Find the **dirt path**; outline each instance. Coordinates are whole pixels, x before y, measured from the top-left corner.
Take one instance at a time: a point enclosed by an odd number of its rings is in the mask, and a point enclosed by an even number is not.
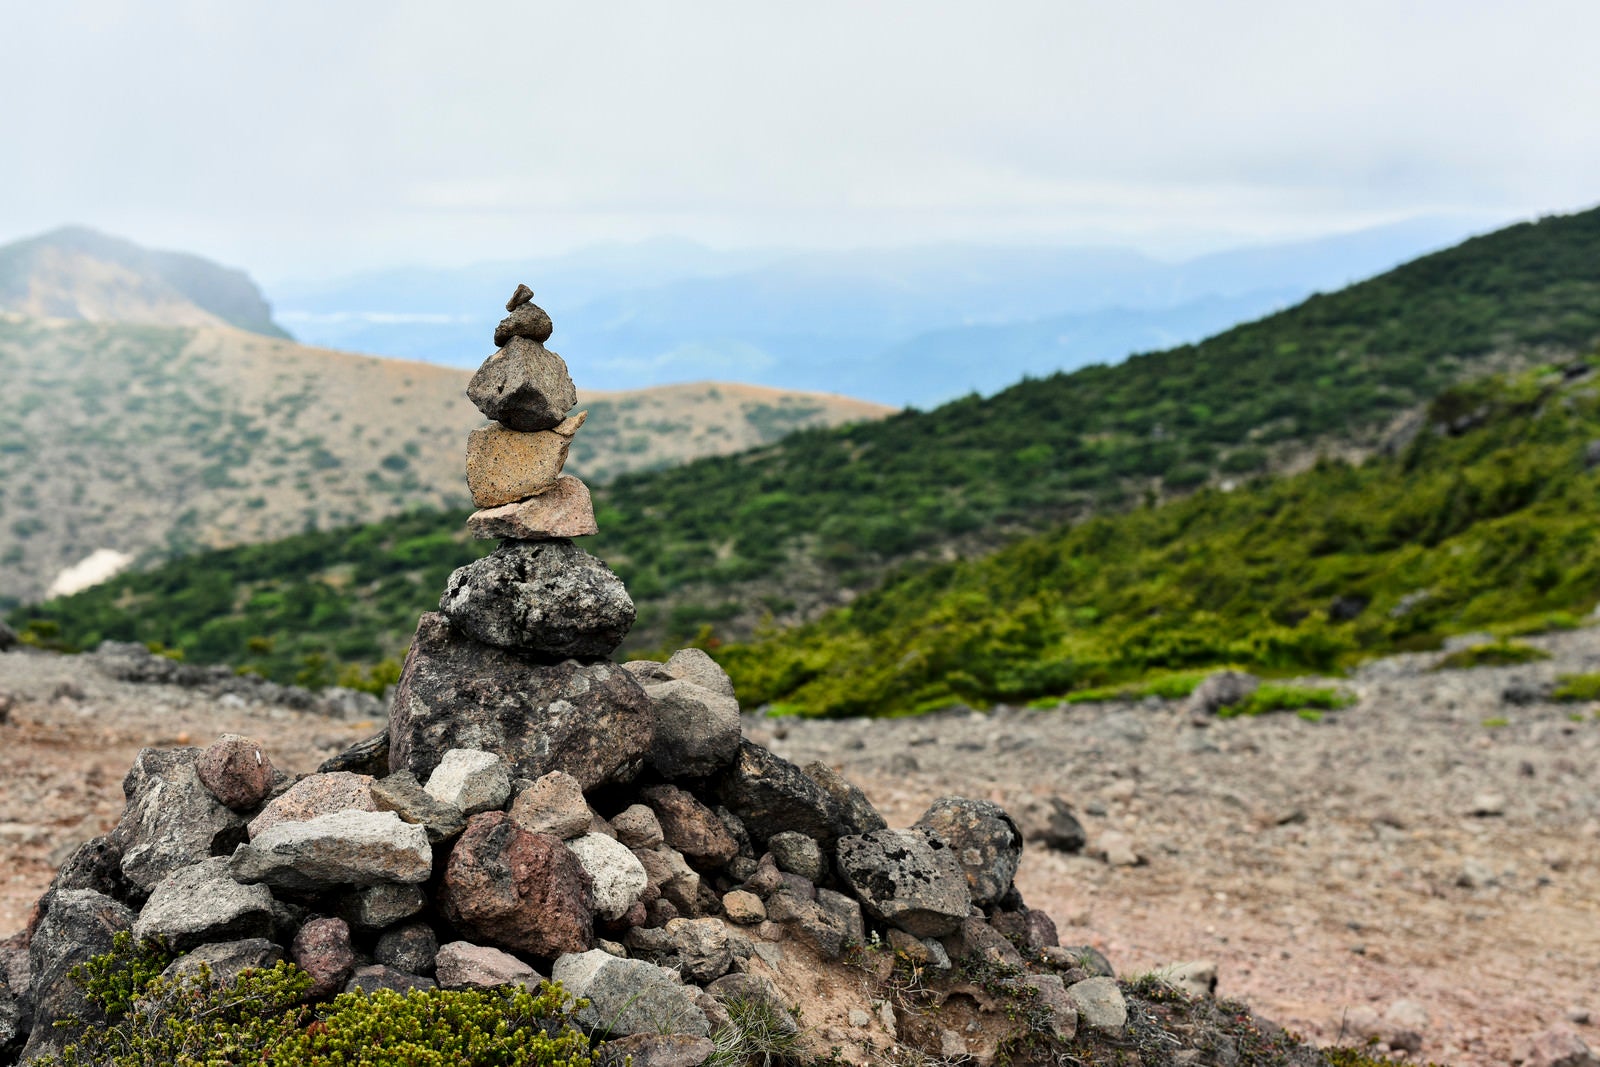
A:
[[[1542,681],[1568,671],[1600,670],[1600,631],[1536,638],[1556,659],[1524,667],[1431,673],[1427,655],[1381,661],[1346,683],[1360,703],[1314,724],[1288,714],[1195,727],[1174,703],[1082,705],[1069,710],[836,723],[756,721],[748,731],[797,763],[822,758],[862,785],[895,825],[909,824],[938,795],[964,792],[1019,809],[1031,798],[1056,795],[1074,805],[1094,847],[1109,832],[1125,834],[1144,862],[1133,867],[1030,847],[1018,880],[1025,898],[1057,917],[1064,942],[1099,946],[1125,974],[1184,960],[1209,959],[1220,965],[1220,989],[1318,1041],[1350,1036],[1402,1001],[1426,1016],[1419,1059],[1485,1067],[1507,1064],[1521,1038],[1579,1012],[1600,1013],[1600,724],[1591,706],[1505,704],[1500,693],[1511,680]],[[140,745],[206,741],[225,729],[251,733],[289,771],[303,771],[373,728],[272,708],[226,706],[182,690],[108,682],[71,660],[12,653],[0,657],[0,690],[20,698],[0,736],[0,848],[8,861],[0,891],[0,933],[18,927],[66,847],[111,825],[121,808],[120,778]],[[82,699],[50,696],[66,680],[80,686]],[[1577,1025],[1589,1044],[1600,1047],[1600,1025]]]

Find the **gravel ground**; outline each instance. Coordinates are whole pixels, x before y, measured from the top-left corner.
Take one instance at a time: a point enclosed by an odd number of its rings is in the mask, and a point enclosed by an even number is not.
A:
[[[1064,941],[1101,947],[1124,974],[1202,958],[1219,965],[1220,989],[1317,1041],[1358,1040],[1362,1033],[1412,1029],[1422,1036],[1416,1059],[1463,1065],[1505,1065],[1526,1035],[1565,1022],[1600,1047],[1600,718],[1592,705],[1505,704],[1508,684],[1546,682],[1560,673],[1600,670],[1600,630],[1530,638],[1555,658],[1522,667],[1432,672],[1437,655],[1396,656],[1336,682],[1360,700],[1314,724],[1287,713],[1194,726],[1180,704],[1155,701],[877,721],[750,720],[746,731],[797,763],[822,758],[862,785],[894,825],[909,824],[937,796],[954,792],[993,799],[1018,812],[1040,798],[1060,796],[1074,807],[1090,836],[1084,855],[1029,847],[1018,882],[1029,903],[1055,915]],[[302,773],[376,727],[167,687],[111,682],[82,659],[17,652],[0,655],[0,692],[14,699],[0,733],[0,935],[20,926],[59,859],[78,841],[109,828],[121,810],[120,780],[139,746],[208,742],[217,732],[243,732],[261,740],[279,767]],[[1130,846],[1139,864],[1111,864],[1093,854]]]

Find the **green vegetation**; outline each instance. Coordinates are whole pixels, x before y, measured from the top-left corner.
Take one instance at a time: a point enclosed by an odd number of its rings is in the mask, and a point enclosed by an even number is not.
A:
[[[105,1013],[105,1022],[88,1025],[77,1019],[57,1023],[78,1032],[59,1058],[39,1061],[49,1067],[215,1067],[267,1063],[295,1064],[299,1067],[398,1067],[417,1064],[455,1067],[590,1067],[589,1040],[572,1023],[560,985],[544,984],[537,993],[513,986],[489,990],[423,990],[344,993],[321,1005],[306,1003],[312,978],[289,963],[247,971],[231,982],[218,981],[204,965],[194,974],[165,979],[156,965],[171,958],[157,948],[135,946],[128,934],[118,934],[112,951],[72,970],[91,1004]]]
[[[1539,540],[1530,569],[1488,543],[1472,542],[1511,584],[1498,598],[1437,546],[1489,518],[1503,519],[1588,479],[1573,461],[1574,440],[1510,442],[1467,474],[1445,467],[1485,419],[1532,411],[1549,389],[1543,378],[1460,385],[1491,367],[1589,351],[1600,337],[1600,209],[1499,231],[1194,345],[1019,384],[999,394],[834,430],[804,430],[773,446],[659,472],[624,475],[595,493],[601,532],[592,549],[622,574],[641,609],[633,648],[750,635],[771,598],[813,603],[842,588],[882,590],[782,645],[759,641],[776,663],[729,654],[757,700],[792,700],[812,712],[914,710],[948,700],[1028,699],[1231,660],[1259,668],[1324,669],[1359,651],[1403,646],[1455,631],[1461,589],[1438,582],[1462,572],[1483,625],[1576,606],[1583,598],[1545,537],[1577,535],[1536,520],[1516,532]],[[190,558],[16,614],[61,622],[63,643],[84,648],[106,637],[161,642],[197,660],[242,664],[282,681],[332,682],[351,664],[370,665],[397,654],[449,571],[484,550],[461,538],[461,514],[451,512]],[[1400,458],[1358,468],[1331,461],[1278,487],[1260,481],[1274,463],[1318,446],[1373,440],[1392,419],[1452,386],[1430,412],[1430,426]],[[1024,541],[984,571],[901,563],[955,550],[977,553],[1091,514],[1070,531]],[[1328,596],[1378,596],[1353,624],[1327,619]],[[1412,553],[1432,569],[1402,590]],[[1558,418],[1537,428],[1542,436],[1578,432]],[[848,676],[855,693],[829,691],[821,678]],[[915,603],[944,613],[931,621],[902,614]],[[1263,580],[1270,610],[1238,581]],[[250,653],[251,638],[271,640],[271,654]],[[1151,569],[1170,567],[1185,576],[1174,584]],[[1406,478],[1407,493],[1392,492],[1383,479]],[[1194,496],[1165,507],[1152,506],[1180,491]],[[1226,493],[1223,478],[1255,480]],[[1537,573],[1538,593],[1516,576]],[[828,626],[840,640],[818,644]]]
[[[805,1060],[805,1041],[794,1017],[764,997],[734,996],[723,1003],[730,1020],[712,1035],[715,1051],[707,1062],[710,1067],[782,1067]]]
[[[1600,515],[1600,474],[1586,467],[1585,444],[1600,437],[1600,402],[1589,375],[1536,370],[1469,383],[1443,393],[1429,409],[1427,426],[1405,450],[1356,466],[1326,459],[1294,478],[1256,481],[1236,491],[1205,490],[1179,501],[1067,526],[975,560],[901,568],[879,589],[809,625],[717,650],[747,703],[774,702],[822,715],[905,713],[960,702],[977,705],[1130,684],[1156,671],[1193,671],[1234,664],[1269,673],[1327,671],[1379,652],[1436,647],[1444,637],[1505,622],[1587,612],[1600,588],[1600,547],[1591,536]],[[1452,435],[1453,413],[1465,407],[1477,413],[1476,425]]]
[[[1552,699],[1561,702],[1577,702],[1600,701],[1600,673],[1585,673],[1581,674],[1565,674],[1558,677],[1556,686],[1551,695]]]
[[[1505,666],[1522,664],[1549,659],[1550,655],[1537,647],[1521,642],[1503,640],[1495,642],[1475,645],[1449,653],[1440,659],[1434,666],[1434,670],[1463,669],[1490,666]]]
[[[1353,697],[1334,687],[1314,687],[1267,683],[1259,686],[1251,696],[1241,703],[1219,709],[1218,714],[1220,718],[1249,717],[1284,711],[1295,711],[1311,721],[1318,721],[1321,712],[1342,709],[1354,703]]]

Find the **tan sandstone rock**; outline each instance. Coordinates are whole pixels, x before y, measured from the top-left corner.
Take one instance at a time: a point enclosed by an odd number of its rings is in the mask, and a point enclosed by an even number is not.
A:
[[[492,423],[469,433],[466,461],[467,482],[475,507],[496,508],[554,489],[565,462],[572,439],[588,415],[585,411],[565,420],[551,430],[522,433]]]
[[[591,496],[587,486],[574,475],[561,474],[552,488],[532,498],[474,512],[467,520],[468,528],[477,539],[543,540],[586,536],[598,533]]]

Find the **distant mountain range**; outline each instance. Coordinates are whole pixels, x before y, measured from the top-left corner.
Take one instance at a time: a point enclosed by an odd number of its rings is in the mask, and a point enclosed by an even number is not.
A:
[[[1294,303],[1315,291],[1333,289],[1459,239],[1474,227],[1460,219],[1431,218],[1315,240],[1235,250],[1172,263],[1120,248],[943,246],[850,252],[714,251],[689,242],[667,240],[444,270],[395,270],[328,282],[283,282],[270,287],[282,323],[309,343],[461,366],[475,365],[489,352],[482,339],[494,316],[482,297],[526,280],[562,323],[559,346],[581,380],[607,389],[711,378],[854,395],[896,406],[928,407],[968,392],[992,393],[1019,380],[1194,341]]]

